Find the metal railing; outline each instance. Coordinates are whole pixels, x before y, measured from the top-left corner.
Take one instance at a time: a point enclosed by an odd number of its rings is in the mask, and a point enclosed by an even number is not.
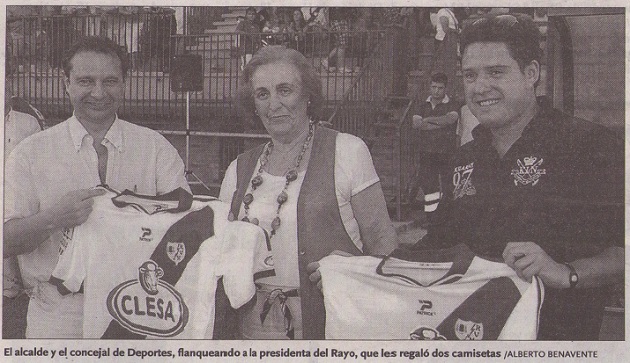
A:
[[[179,54],[201,54],[203,61],[203,91],[191,93],[191,126],[199,130],[222,131],[242,131],[251,126],[237,119],[233,100],[236,93],[244,55],[267,44],[283,44],[303,52],[320,72],[325,100],[323,119],[327,119],[349,88],[361,77],[367,78],[377,76],[376,72],[369,74],[361,71],[370,52],[369,48],[383,33],[375,31],[353,32],[308,32],[296,34],[267,33],[241,34],[235,32],[186,35],[175,34],[176,27],[174,14],[154,13],[147,12],[138,14],[119,14],[25,17],[8,24],[8,33],[12,40],[9,45],[10,67],[8,81],[12,83],[14,93],[21,96],[40,109],[51,120],[62,120],[71,115],[72,109],[64,89],[61,63],[64,51],[81,36],[98,35],[109,37],[126,49],[131,67],[126,79],[125,97],[119,110],[120,117],[155,128],[179,130],[184,127],[186,94],[170,90],[170,71],[172,57]],[[322,66],[323,61],[337,45],[341,36],[345,37],[345,62],[332,69],[332,59],[329,70]]]
[[[362,58],[363,62],[359,76],[354,79],[352,85],[346,89],[340,102],[336,103],[335,108],[327,121],[340,131],[362,136],[366,134],[371,126],[376,120],[375,116],[377,109],[389,92],[389,88],[386,81],[389,70],[385,70],[387,54],[384,45],[387,33],[379,32],[376,36],[360,40],[361,46],[366,53],[366,57]]]
[[[187,169],[192,169],[205,183],[214,184],[220,181],[227,166],[239,153],[259,142],[264,130],[258,121],[244,120],[237,115],[235,101],[242,60],[247,50],[246,37],[257,40],[256,48],[267,44],[283,44],[301,51],[318,70],[321,77],[325,101],[322,120],[327,120],[344,98],[357,103],[356,111],[365,114],[362,108],[371,103],[372,98],[363,100],[361,95],[371,98],[380,82],[376,56],[385,56],[374,49],[384,37],[382,31],[328,32],[308,32],[296,34],[267,33],[241,34],[235,32],[186,35],[176,34],[175,14],[159,12],[145,12],[136,14],[68,15],[25,17],[10,22],[7,26],[9,67],[7,81],[11,83],[13,93],[24,98],[45,114],[50,125],[63,120],[72,115],[72,108],[64,88],[64,77],[61,65],[63,53],[80,37],[88,35],[108,36],[126,49],[131,66],[126,79],[125,97],[118,112],[121,118],[159,130],[185,155],[191,150],[182,143],[186,132],[193,136],[190,146],[194,151]],[[181,54],[200,54],[203,61],[203,91],[190,93],[190,125],[186,124],[186,92],[171,92],[170,83],[172,57]],[[340,37],[344,37],[345,62],[339,64],[329,61],[329,68],[324,68],[323,62],[339,44]],[[351,89],[373,89],[369,92],[352,92],[352,97],[346,97]],[[202,158],[213,160],[197,160],[197,155]],[[353,132],[348,127],[342,131]]]

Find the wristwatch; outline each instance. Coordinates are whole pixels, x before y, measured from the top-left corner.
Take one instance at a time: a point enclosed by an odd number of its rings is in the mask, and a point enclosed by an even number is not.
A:
[[[571,289],[575,288],[578,283],[579,279],[579,277],[574,267],[569,263],[565,263],[567,262],[563,263],[570,269],[569,278],[569,284],[570,284],[569,288]]]

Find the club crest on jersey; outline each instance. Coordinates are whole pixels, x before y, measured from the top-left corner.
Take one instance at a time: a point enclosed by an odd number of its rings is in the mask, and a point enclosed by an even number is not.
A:
[[[186,252],[185,244],[181,242],[167,242],[166,247],[167,256],[174,262],[176,266],[184,260]]]
[[[189,311],[180,293],[172,286],[161,279],[164,275],[164,271],[154,261],[148,260],[138,268],[138,279],[128,280],[117,286],[107,296],[107,307],[110,315],[124,327],[130,331],[140,334],[150,335],[158,337],[171,337],[180,333],[188,323]]]
[[[483,339],[483,324],[465,320],[457,319],[455,326],[455,334],[459,340],[479,340]]]
[[[416,329],[410,335],[410,340],[445,340],[447,339],[436,330],[432,328],[423,326]]]
[[[452,180],[454,188],[453,193],[453,198],[457,199],[461,198],[466,195],[471,196],[476,194],[476,190],[472,183],[471,175],[474,169],[474,161],[469,164],[455,167],[453,173],[453,180]]]
[[[538,159],[537,157],[533,156],[523,158],[523,161],[517,159],[517,164],[518,168],[511,171],[511,174],[514,178],[514,182],[516,186],[520,185],[527,185],[531,184],[532,186],[536,185],[539,181],[541,176],[546,174],[546,170],[540,167],[543,162],[543,158]]]

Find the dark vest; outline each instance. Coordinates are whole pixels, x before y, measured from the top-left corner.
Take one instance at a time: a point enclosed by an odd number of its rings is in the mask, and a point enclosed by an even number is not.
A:
[[[306,267],[309,263],[322,259],[336,249],[356,255],[363,254],[350,239],[341,219],[335,189],[335,179],[334,175],[336,140],[338,132],[324,127],[316,127],[311,154],[305,177],[299,193],[297,206],[300,289],[304,339],[325,339],[325,313],[322,293],[315,284],[310,282]],[[232,201],[231,210],[234,215],[238,216],[244,195],[252,178],[258,160],[263,150],[263,145],[239,155],[237,165],[237,180],[236,189]]]

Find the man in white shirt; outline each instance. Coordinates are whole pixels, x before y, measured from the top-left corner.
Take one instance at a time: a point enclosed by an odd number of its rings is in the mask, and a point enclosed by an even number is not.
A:
[[[58,252],[63,230],[82,224],[88,217],[92,209],[93,197],[103,193],[92,188],[100,184],[106,184],[117,190],[130,189],[140,194],[151,195],[166,193],[179,187],[189,190],[184,174],[184,164],[174,147],[163,137],[154,131],[119,119],[116,112],[124,94],[126,72],[128,68],[126,57],[117,44],[108,39],[95,37],[85,37],[71,47],[63,61],[66,91],[74,108],[74,115],[65,121],[25,140],[16,147],[6,161],[5,188],[4,256],[18,256],[23,281],[31,297],[28,308],[26,338],[81,338],[83,294],[78,293],[62,297],[48,281],[58,259]]]

